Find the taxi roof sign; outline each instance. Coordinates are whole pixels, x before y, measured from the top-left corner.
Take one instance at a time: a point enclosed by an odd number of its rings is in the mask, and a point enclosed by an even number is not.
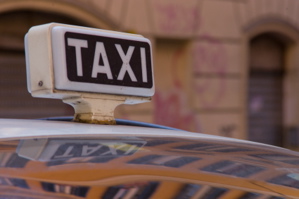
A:
[[[35,97],[56,98],[61,99],[75,107],[76,113],[95,112],[91,109],[99,109],[98,105],[90,105],[99,103],[93,99],[101,99],[105,105],[114,104],[113,106],[123,103],[132,104],[148,101],[153,96],[154,92],[153,65],[151,51],[151,44],[149,40],[139,35],[130,34],[112,31],[53,23],[31,27],[25,37],[26,64],[27,72],[27,84],[29,92]],[[100,110],[100,112],[111,112],[108,107],[107,111]],[[86,111],[86,107],[91,110]]]
[[[52,23],[31,28],[27,34],[25,42],[26,46],[28,65],[30,71],[30,75],[36,74],[38,67],[41,73],[48,72],[48,76],[53,73],[53,79],[43,86],[57,90],[62,90],[84,92],[140,96],[148,97],[153,96],[154,92],[153,72],[150,41],[142,36],[111,31],[58,24]],[[41,82],[32,82],[32,78],[29,86],[29,90],[34,93],[35,91],[40,90]]]

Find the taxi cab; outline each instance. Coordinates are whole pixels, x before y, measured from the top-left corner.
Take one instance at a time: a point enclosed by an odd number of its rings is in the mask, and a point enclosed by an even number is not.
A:
[[[119,104],[135,104],[149,101],[154,93],[153,67],[150,41],[143,36],[61,24],[53,23],[32,27],[25,37],[28,90],[34,97],[55,98],[60,99],[74,107],[75,115],[71,118],[51,118],[35,120],[0,119],[0,199],[38,199],[42,198],[75,199],[83,198],[94,199],[102,198],[107,199],[184,199],[211,198],[232,199],[268,199],[299,198],[299,153],[278,147],[241,140],[190,132],[157,125],[115,119],[113,115],[114,109]]]

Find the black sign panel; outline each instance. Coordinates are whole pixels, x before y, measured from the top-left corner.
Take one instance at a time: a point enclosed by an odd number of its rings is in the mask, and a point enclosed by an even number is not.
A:
[[[82,34],[71,32],[66,32],[64,36],[66,57],[67,75],[68,79],[73,82],[95,83],[96,84],[112,85],[129,87],[148,88],[152,88],[153,86],[151,55],[151,49],[149,43],[141,41],[120,39],[94,35]]]

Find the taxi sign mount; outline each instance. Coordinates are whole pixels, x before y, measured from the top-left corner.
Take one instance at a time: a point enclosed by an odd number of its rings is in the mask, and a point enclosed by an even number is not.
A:
[[[71,104],[75,109],[75,120],[79,121],[95,123],[114,123],[113,113],[116,106],[123,103],[128,104],[134,104],[149,101],[154,93],[153,66],[151,52],[151,44],[149,40],[139,35],[116,32],[54,23],[32,27],[25,36],[25,42],[27,73],[27,84],[29,92],[35,97],[56,98],[61,99],[66,103]]]

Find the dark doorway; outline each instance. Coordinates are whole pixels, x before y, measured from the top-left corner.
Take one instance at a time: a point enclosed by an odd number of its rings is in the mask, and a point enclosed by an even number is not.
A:
[[[0,117],[5,118],[36,118],[53,116],[72,115],[73,111],[72,107],[63,103],[61,100],[51,99],[40,99],[31,97],[27,90],[24,45],[24,37],[29,28],[35,25],[43,24],[53,22],[78,25],[84,25],[83,23],[61,15],[32,11],[19,11],[6,13],[0,15]]]
[[[262,34],[252,39],[250,43],[250,63],[248,97],[248,124],[249,140],[268,144],[280,146],[282,145],[283,119],[283,85],[285,48],[283,44],[275,34]]]

